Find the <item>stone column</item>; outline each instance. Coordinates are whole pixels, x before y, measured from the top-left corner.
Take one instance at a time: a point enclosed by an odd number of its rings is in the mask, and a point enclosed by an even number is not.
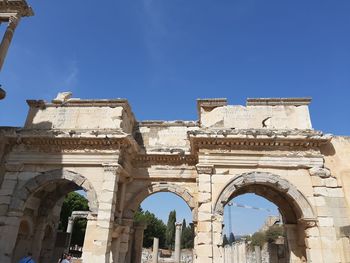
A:
[[[110,263],[110,258],[112,237],[116,202],[118,187],[119,175],[123,169],[119,164],[106,164],[104,167],[103,181],[100,195],[99,196],[99,205],[97,217],[91,218],[88,217],[88,221],[83,250],[83,263],[93,263],[95,262]]]
[[[159,238],[154,238],[153,246],[152,261],[154,263],[158,263],[158,259],[159,243]]]
[[[262,263],[261,253],[261,249],[260,246],[254,246],[255,253],[256,259],[256,263]]]
[[[74,220],[71,216],[70,218],[69,216],[68,221],[66,232],[71,234],[73,229],[74,221]]]
[[[198,175],[197,181],[198,191],[198,218],[197,229],[194,242],[194,263],[206,263],[213,262],[214,252],[214,248],[213,244],[214,240],[214,236],[219,230],[220,226],[216,225],[214,227],[213,221],[212,194],[212,180],[213,166],[209,165],[201,165],[199,164],[196,166]],[[215,238],[218,243],[221,236]],[[215,258],[215,262],[218,263],[217,258]],[[215,232],[213,228],[217,228]],[[223,252],[221,256],[222,259]]]
[[[179,263],[181,258],[181,239],[182,225],[181,223],[177,223],[175,224],[176,228],[175,237],[175,242],[174,261],[175,263]]]
[[[143,242],[144,231],[147,226],[145,223],[139,223],[134,225],[134,245],[133,252],[131,260],[132,263],[141,263],[142,254]]]
[[[0,45],[0,72],[1,70],[5,60],[6,55],[12,39],[13,37],[14,32],[20,20],[21,19],[17,16],[11,16],[9,19],[8,25],[3,37],[2,41]]]

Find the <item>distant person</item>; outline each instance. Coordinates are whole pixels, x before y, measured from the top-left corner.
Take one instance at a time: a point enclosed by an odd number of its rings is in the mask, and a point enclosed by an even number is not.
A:
[[[28,252],[27,256],[24,257],[20,259],[19,263],[35,263],[35,262],[32,258],[32,253],[30,252]]]
[[[69,254],[64,254],[63,257],[62,261],[59,263],[70,263],[71,261],[71,255]]]

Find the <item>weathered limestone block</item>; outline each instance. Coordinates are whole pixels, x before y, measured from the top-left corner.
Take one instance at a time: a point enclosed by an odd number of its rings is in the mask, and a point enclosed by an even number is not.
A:
[[[328,178],[332,175],[331,174],[330,170],[326,168],[314,167],[310,169],[309,168],[309,172],[311,176],[317,176],[323,178]]]
[[[288,105],[259,105],[245,106],[236,105],[234,106],[224,106],[215,108],[210,111],[201,110],[201,116],[200,114],[201,124],[204,127],[227,128],[244,129],[257,128],[280,129],[311,129],[311,124],[308,107],[307,105],[300,106]]]
[[[334,219],[330,217],[318,217],[318,225],[321,227],[334,227]]]

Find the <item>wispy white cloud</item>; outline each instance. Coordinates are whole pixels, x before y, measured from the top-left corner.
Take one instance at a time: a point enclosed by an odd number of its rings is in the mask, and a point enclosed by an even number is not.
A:
[[[68,88],[73,89],[75,88],[78,82],[78,77],[79,71],[78,64],[77,60],[73,60],[69,61],[67,69],[65,73],[64,73],[65,75],[63,79],[63,85]]]

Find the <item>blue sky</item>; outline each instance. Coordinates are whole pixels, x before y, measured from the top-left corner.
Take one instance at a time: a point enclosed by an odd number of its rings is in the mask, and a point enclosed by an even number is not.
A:
[[[244,104],[247,97],[295,97],[312,96],[313,100],[310,109],[314,128],[328,133],[350,135],[349,109],[350,71],[350,0],[327,1],[319,0],[302,1],[258,0],[106,0],[102,1],[82,0],[70,0],[50,1],[28,0],[35,12],[35,16],[23,19],[16,32],[3,69],[0,75],[0,82],[8,92],[7,98],[0,102],[0,126],[22,126],[27,112],[26,98],[51,100],[60,91],[73,91],[74,97],[87,98],[128,98],[137,119],[178,119],[193,120],[197,119],[195,102],[196,98],[227,97],[230,104]]]

